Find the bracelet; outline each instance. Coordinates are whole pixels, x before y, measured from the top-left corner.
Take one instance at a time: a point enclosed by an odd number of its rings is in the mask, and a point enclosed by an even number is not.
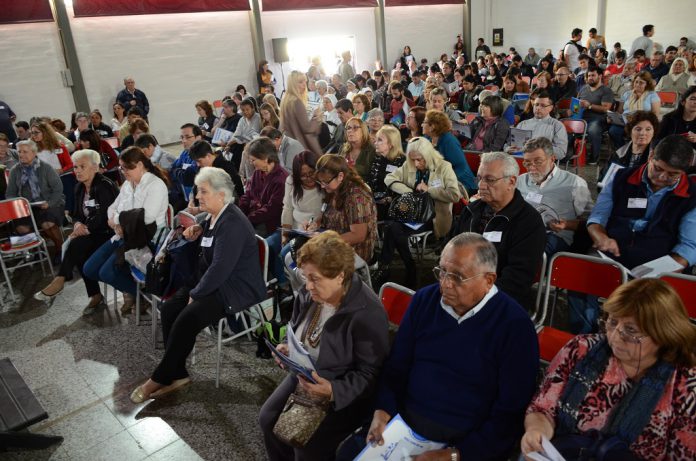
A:
[[[458,451],[455,447],[450,447],[450,449],[451,461],[457,461],[459,460],[459,456]]]

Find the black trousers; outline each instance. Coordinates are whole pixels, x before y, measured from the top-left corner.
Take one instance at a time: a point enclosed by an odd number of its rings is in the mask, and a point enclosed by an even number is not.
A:
[[[90,298],[100,293],[99,282],[91,279],[84,274],[83,268],[84,264],[95,251],[105,242],[110,238],[110,234],[96,234],[83,236],[71,239],[59,269],[57,275],[65,277],[66,281],[73,279],[73,271],[76,266],[81,275],[86,288],[87,294]]]
[[[420,229],[414,230],[399,222],[394,221],[390,221],[386,226],[384,230],[384,240],[382,250],[379,261],[382,264],[386,265],[390,264],[393,259],[394,250],[398,251],[408,271],[409,270],[415,269],[415,263],[412,258],[408,243],[408,237],[414,234],[432,230],[432,221],[424,224]]]
[[[264,439],[267,454],[269,461],[285,461],[289,460],[302,461],[331,461],[335,459],[338,446],[349,435],[358,428],[371,412],[370,399],[363,399],[355,402],[343,409],[338,411],[330,409],[319,427],[307,444],[301,449],[295,449],[278,439],[272,431],[282,411],[289,396],[295,390],[297,383],[297,378],[291,375],[285,378],[263,405],[259,414],[259,423]]]
[[[192,350],[198,333],[210,324],[217,323],[225,314],[224,307],[214,294],[195,300],[188,304],[190,288],[182,287],[169,299],[161,306],[161,317],[165,351],[164,356],[152,375],[153,381],[163,385],[171,385],[172,381],[188,377],[188,373],[186,369],[186,359]]]

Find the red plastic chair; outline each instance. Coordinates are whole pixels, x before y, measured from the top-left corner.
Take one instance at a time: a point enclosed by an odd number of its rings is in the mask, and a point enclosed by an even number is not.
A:
[[[586,162],[586,151],[587,129],[587,124],[585,120],[567,119],[560,119],[569,135],[580,135],[581,139],[575,139],[573,155],[566,159],[566,170],[570,162],[573,161],[575,166],[575,173],[578,174],[579,166],[584,166]]]
[[[494,92],[494,93],[499,91],[499,87],[497,85],[493,84],[489,84],[484,87],[486,90],[490,90],[490,91]]]
[[[392,282],[383,283],[379,293],[379,297],[387,313],[390,322],[399,325],[408,307],[415,292],[412,290]]]
[[[213,102],[213,106],[216,113],[216,115],[220,115],[223,104],[222,100],[216,100]]]
[[[696,276],[677,273],[663,273],[658,277],[662,280],[668,283],[676,290],[683,302],[687,310],[689,316],[692,320],[696,320]]]
[[[116,137],[110,137],[108,138],[104,138],[103,140],[109,144],[112,148],[117,149],[120,145],[119,139]]]
[[[677,92],[667,91],[660,91],[656,93],[660,99],[662,107],[674,107],[678,100],[679,96]]]
[[[550,362],[563,345],[575,335],[550,326],[543,326],[549,310],[549,299],[552,286],[556,289],[555,299],[557,297],[559,290],[569,290],[599,297],[606,298],[619,286],[627,281],[628,276],[625,270],[619,263],[595,257],[565,252],[558,252],[552,258],[549,265],[549,273],[546,279],[544,299],[541,316],[536,322],[541,361]],[[554,298],[554,308],[556,303]]]
[[[570,98],[566,98],[559,100],[556,104],[556,109],[559,110],[570,110],[572,99]]]
[[[520,175],[525,173],[528,171],[526,167],[523,165],[523,161],[524,161],[523,157],[514,155],[516,156],[512,156],[514,157],[518,165],[519,169],[519,173]]]
[[[25,218],[30,218],[31,227],[30,232],[36,236],[36,240],[31,241],[20,245],[14,245],[8,240],[0,245],[0,265],[2,268],[4,278],[13,301],[16,303],[16,298],[11,281],[11,276],[14,271],[22,267],[26,267],[36,264],[41,264],[42,270],[45,276],[46,272],[43,263],[46,262],[53,278],[54,274],[45,238],[41,237],[40,230],[37,225],[30,204],[28,200],[20,197],[0,201],[0,223],[4,223],[15,220]],[[24,256],[33,250],[40,256],[38,260],[31,259],[27,261]],[[8,266],[8,263],[15,263]]]
[[[473,151],[464,151],[465,158],[470,168],[475,175],[477,174],[480,164],[481,152]]]

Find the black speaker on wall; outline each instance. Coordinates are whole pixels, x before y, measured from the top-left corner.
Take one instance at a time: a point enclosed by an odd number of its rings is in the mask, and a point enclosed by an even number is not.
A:
[[[288,38],[273,38],[272,41],[274,61],[278,63],[289,62],[288,49]]]

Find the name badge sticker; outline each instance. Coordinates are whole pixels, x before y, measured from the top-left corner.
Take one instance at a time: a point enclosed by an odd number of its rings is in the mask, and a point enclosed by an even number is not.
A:
[[[628,208],[631,209],[646,209],[647,207],[647,198],[629,198],[628,201]]]
[[[91,199],[86,201],[85,200],[84,205],[86,207],[96,207],[96,203],[94,199]]]
[[[185,170],[192,166],[192,164],[182,164],[182,169]]]
[[[483,233],[483,237],[490,242],[495,243],[501,242],[502,238],[502,231],[491,231],[489,232],[485,232]]]
[[[442,180],[440,179],[433,179],[429,186],[435,188],[442,187]]]
[[[529,202],[537,204],[541,204],[543,198],[543,194],[541,194],[533,192],[528,192],[526,195],[525,200]]]
[[[387,165],[386,167],[386,171],[387,173],[391,173],[397,170],[399,168],[395,165]]]
[[[212,246],[213,240],[214,237],[210,236],[212,237],[203,237],[201,241],[201,247],[204,247],[208,248]]]

